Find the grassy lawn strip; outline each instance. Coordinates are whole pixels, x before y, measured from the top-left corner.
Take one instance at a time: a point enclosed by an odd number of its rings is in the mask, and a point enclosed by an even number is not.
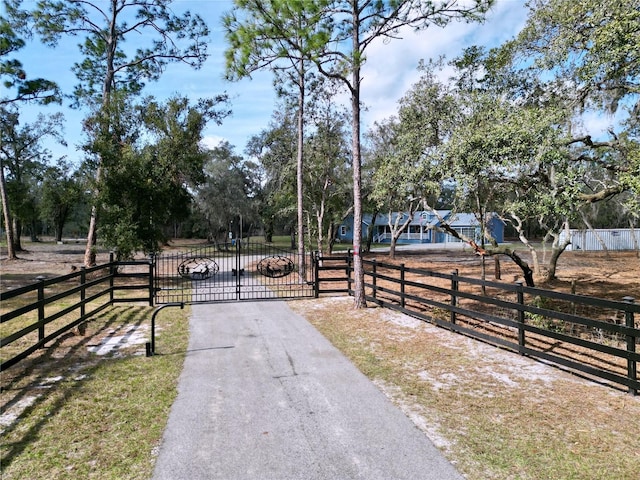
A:
[[[156,350],[159,354],[151,358],[145,357],[145,342],[150,339],[149,327],[152,308],[139,306],[118,306],[106,310],[98,317],[90,321],[84,336],[70,334],[51,345],[36,359],[22,363],[2,374],[2,390],[0,401],[2,409],[1,476],[3,480],[18,479],[142,479],[151,477],[157,449],[176,393],[177,379],[182,369],[188,338],[188,310],[169,309],[159,314],[156,332]],[[96,353],[108,338],[123,337],[114,350]],[[137,337],[137,343],[130,341]]]
[[[313,302],[291,302],[292,308],[305,317],[393,400],[434,442],[469,480],[514,479],[637,480],[640,470],[640,397],[633,397],[609,387],[593,383],[529,359],[444,330],[389,310],[378,308],[354,311],[351,298],[323,298]]]

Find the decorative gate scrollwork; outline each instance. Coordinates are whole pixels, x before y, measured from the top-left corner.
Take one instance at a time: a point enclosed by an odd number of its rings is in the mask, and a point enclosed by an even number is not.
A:
[[[264,258],[258,262],[257,267],[258,272],[267,277],[274,278],[281,278],[286,276],[293,272],[295,267],[293,261],[289,258],[278,255],[273,255]]]
[[[207,279],[219,272],[219,266],[214,260],[209,258],[195,257],[183,261],[178,267],[178,272],[181,277],[193,280],[202,280]]]
[[[235,242],[235,244],[198,246],[184,251],[163,252],[155,257],[154,263],[155,303],[164,304],[176,302],[185,303],[197,303],[248,300],[298,298],[314,296],[315,265],[310,255],[306,257],[306,268],[300,268],[300,254],[269,245],[244,242]]]

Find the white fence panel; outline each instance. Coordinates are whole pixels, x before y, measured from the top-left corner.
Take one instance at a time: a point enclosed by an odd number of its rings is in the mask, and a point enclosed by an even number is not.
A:
[[[571,229],[569,233],[571,237],[571,243],[566,250],[600,251],[604,250],[602,242],[608,250],[633,250],[637,249],[640,242],[640,229],[603,229],[585,230]],[[561,236],[561,240],[567,237],[564,231]]]

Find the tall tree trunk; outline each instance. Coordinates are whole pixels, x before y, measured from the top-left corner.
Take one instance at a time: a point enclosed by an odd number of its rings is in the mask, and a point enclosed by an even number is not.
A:
[[[547,272],[543,282],[548,282],[556,278],[557,264],[558,259],[561,254],[564,250],[564,248],[561,249],[555,246],[552,249],[551,256],[549,262],[547,266]]]
[[[303,187],[304,149],[304,113],[305,91],[305,77],[304,60],[300,58],[299,73],[298,123],[297,127],[298,131],[297,148],[297,212],[298,234],[298,255],[299,281],[302,283],[306,281],[306,264],[305,249],[304,226]]]
[[[7,259],[13,260],[17,258],[14,247],[13,226],[9,208],[8,198],[6,192],[6,182],[3,168],[0,164],[0,193],[2,204],[6,237],[7,241]]]
[[[524,231],[520,232],[519,230],[519,238],[522,243],[527,247],[531,255],[534,268],[533,269],[536,274],[540,274],[541,271],[539,257],[538,259],[538,254],[534,246],[533,246],[526,235],[525,237]]]
[[[30,222],[31,223],[30,228],[30,240],[33,242],[39,242],[38,233],[38,223],[35,219]]]
[[[327,233],[327,246],[324,252],[320,253],[325,253],[329,255],[332,253],[333,247],[335,243],[336,237],[336,225],[334,222],[330,222],[328,226]]]
[[[324,251],[323,232],[323,213],[319,212],[316,212],[316,224],[317,232],[316,237],[317,251],[322,252]]]
[[[13,247],[16,252],[23,252],[24,250],[21,243],[22,229],[22,222],[13,216],[12,220],[13,224],[14,240],[14,245]]]
[[[55,218],[54,222],[55,234],[55,242],[62,242],[62,238],[64,227],[69,216],[70,207],[65,207],[60,210],[59,215]]]
[[[114,0],[110,0],[112,5],[110,11],[111,15],[108,33],[106,37],[106,71],[102,86],[102,104],[103,114],[109,115],[109,120],[107,129],[111,127],[111,119],[112,112],[109,111],[111,104],[111,94],[114,86],[115,70],[114,64],[117,48],[118,37],[116,32],[117,28],[116,20],[118,13],[117,2]],[[87,267],[94,266],[96,262],[97,228],[98,207],[94,204],[91,209],[91,213],[84,258],[84,265]],[[96,172],[96,188],[100,190],[100,184],[102,179],[103,159],[101,154],[99,154],[98,165]],[[97,198],[96,194],[93,198]]]
[[[629,223],[631,234],[632,240],[634,247],[635,252],[636,250],[636,255],[639,259],[640,257],[640,242],[638,241],[638,237],[640,237],[636,231],[635,230],[635,225],[633,219],[629,219]]]
[[[61,223],[57,222],[55,228],[55,241],[58,242],[62,242],[63,224],[64,223]]]
[[[323,228],[325,216],[326,197],[327,191],[329,187],[330,182],[328,177],[325,177],[319,208],[316,208],[317,234],[317,248],[319,252],[323,252],[325,250],[324,245],[324,241],[323,234],[324,236]]]
[[[560,242],[561,233],[551,233],[554,239],[552,246],[552,251],[551,256],[547,265],[547,272],[543,282],[548,282],[556,278],[557,263],[561,254],[562,254],[570,243],[569,226],[568,221],[565,221],[564,227],[563,229],[567,232],[564,241]]]
[[[395,259],[396,247],[397,242],[397,238],[394,236],[392,236],[389,249],[389,253],[388,255],[390,259]]]
[[[372,217],[371,223],[367,232],[367,237],[365,249],[366,253],[371,251],[371,246],[373,241],[373,237],[375,232],[375,227],[376,219],[378,214],[378,210],[375,210]]]
[[[606,258],[610,258],[609,250],[606,243],[597,232],[589,221],[585,213],[581,209],[580,212],[583,221],[588,230],[591,231],[605,253]]]
[[[264,238],[266,243],[272,243],[273,241],[273,231],[274,233],[273,219],[269,218],[268,222],[265,224],[264,229]]]
[[[352,84],[352,117],[353,189],[354,224],[353,237],[353,257],[354,279],[353,295],[354,297],[354,308],[358,309],[367,307],[366,303],[364,281],[364,272],[361,254],[362,234],[362,189],[361,166],[360,123],[360,75],[359,58],[353,59],[356,63],[353,69]],[[359,42],[358,29],[355,28],[353,38],[353,53],[359,52]],[[358,24],[356,18],[354,25]]]
[[[392,224],[391,221],[393,213],[390,210],[389,214],[389,223],[388,223],[391,233],[391,241],[389,253],[389,258],[395,258],[395,254],[397,242],[400,238],[403,233],[408,230],[413,218],[413,207],[411,207],[407,218],[402,225],[399,225],[402,218],[404,214],[396,216],[395,223]]]
[[[530,236],[530,232],[526,229],[523,221],[514,212],[510,212],[511,219],[513,220],[511,223],[516,230],[518,234],[519,240],[526,246],[530,253],[532,258],[533,265],[533,269],[534,273],[539,275],[541,270],[537,252],[535,248],[529,240]]]
[[[94,204],[91,209],[91,214],[89,228],[87,236],[87,240],[84,257],[84,267],[90,267],[96,265],[96,252],[97,236],[96,232],[97,228],[97,208]]]

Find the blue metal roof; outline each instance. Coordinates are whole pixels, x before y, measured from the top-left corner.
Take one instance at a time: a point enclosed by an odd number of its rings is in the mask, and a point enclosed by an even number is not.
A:
[[[432,211],[419,211],[414,213],[411,224],[416,225],[436,225],[440,222],[438,218]],[[379,213],[376,218],[375,225],[380,226],[389,225],[389,213]],[[395,223],[398,215],[402,215],[400,222],[404,222],[408,215],[404,212],[391,212],[391,223]],[[442,218],[447,219],[451,212],[450,210],[437,210],[438,213]],[[370,225],[372,220],[372,214],[367,214],[363,216],[365,224]]]

